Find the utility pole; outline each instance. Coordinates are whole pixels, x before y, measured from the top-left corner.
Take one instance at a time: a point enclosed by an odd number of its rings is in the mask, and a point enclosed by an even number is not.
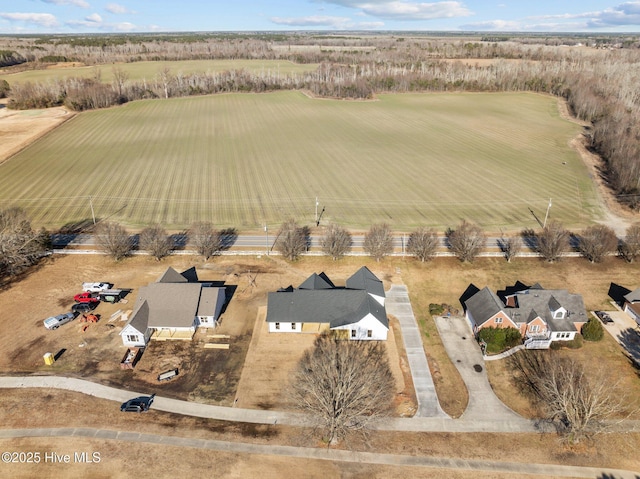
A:
[[[89,196],[90,207],[93,221],[93,224],[96,225],[96,221],[95,217],[94,210],[92,202],[92,198],[93,197]]]
[[[545,228],[551,206],[552,206],[552,200],[550,197],[549,201],[543,225],[543,228]]]

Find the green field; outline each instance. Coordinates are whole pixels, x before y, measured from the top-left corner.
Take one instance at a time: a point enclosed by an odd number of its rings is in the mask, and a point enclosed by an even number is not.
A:
[[[0,206],[17,205],[26,208],[36,224],[52,228],[91,217],[89,196],[97,216],[135,227],[158,221],[170,228],[182,228],[199,219],[242,229],[259,228],[266,223],[274,227],[291,215],[306,225],[314,221],[316,195],[325,211],[323,220],[366,229],[371,223],[384,221],[401,230],[424,224],[441,229],[454,226],[463,218],[478,222],[490,230],[538,227],[532,212],[543,220],[550,197],[554,199],[550,216],[574,227],[588,224],[601,214],[593,184],[582,161],[567,143],[581,128],[559,117],[555,98],[531,94],[424,94],[380,95],[379,101],[312,100],[298,91],[263,94],[234,94],[136,102],[106,110],[84,112],[0,166]]]
[[[317,70],[318,64],[297,64],[283,60],[190,60],[188,61],[177,61],[139,62],[91,66],[58,68],[51,68],[44,70],[31,70],[13,74],[0,74],[0,80],[6,80],[10,84],[30,82],[45,82],[50,80],[76,77],[91,78],[95,77],[97,71],[99,71],[101,81],[109,83],[113,80],[113,69],[116,67],[126,72],[129,80],[138,81],[145,79],[150,82],[162,69],[168,68],[173,75],[180,74],[185,75],[206,72],[216,73],[226,71],[243,69],[255,73],[268,73],[288,76]]]

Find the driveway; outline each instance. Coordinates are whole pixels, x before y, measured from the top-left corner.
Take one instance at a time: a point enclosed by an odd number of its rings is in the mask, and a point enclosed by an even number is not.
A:
[[[529,422],[510,409],[499,400],[493,391],[488,380],[482,353],[479,346],[475,340],[468,321],[463,317],[453,316],[449,317],[435,317],[436,325],[448,355],[457,368],[467,388],[469,395],[469,402],[466,410],[460,419],[466,420],[500,420]]]
[[[421,334],[414,316],[409,298],[407,286],[401,285],[394,285],[386,293],[385,305],[387,313],[398,318],[402,332],[403,341],[407,355],[418,403],[418,410],[415,417],[449,417],[441,408],[437,397],[434,383],[431,375],[423,345]]]
[[[624,348],[632,360],[640,367],[640,335],[637,323],[626,313],[621,310],[617,309],[615,311],[606,311],[614,321],[613,323],[603,324],[603,328]]]

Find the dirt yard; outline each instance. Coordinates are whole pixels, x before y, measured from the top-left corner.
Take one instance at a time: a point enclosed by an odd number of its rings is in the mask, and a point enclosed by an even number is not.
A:
[[[40,137],[74,116],[73,113],[62,107],[58,107],[46,109],[20,111],[14,110],[10,110],[6,107],[7,103],[7,99],[0,99],[0,163],[2,163]]]
[[[290,373],[304,350],[311,346],[315,337],[311,334],[289,335],[268,334],[264,320],[267,292],[292,284],[296,286],[312,273],[325,270],[339,286],[360,266],[348,262],[328,265],[313,263],[292,267],[279,259],[263,257],[238,261],[237,257],[221,257],[206,263],[197,258],[176,256],[161,262],[145,257],[131,257],[117,264],[105,256],[85,255],[58,255],[48,259],[38,269],[0,293],[0,348],[5,354],[0,357],[0,371],[11,374],[57,374],[85,378],[118,387],[176,398],[231,406],[237,397],[237,406],[270,409],[286,409],[292,407],[285,393]],[[230,300],[215,331],[197,331],[193,341],[151,342],[134,370],[121,370],[120,362],[126,351],[119,334],[125,323],[117,312],[131,313],[140,287],[157,280],[169,265],[181,272],[195,265],[200,279],[225,283]],[[77,319],[53,331],[46,330],[42,323],[44,318],[68,311],[84,281],[109,281],[119,288],[131,290],[122,304],[101,303],[94,312],[101,319],[87,328]],[[412,407],[410,384],[406,388],[404,376],[408,374],[404,352],[398,351],[392,328],[386,345],[397,386],[397,414],[406,414]],[[174,368],[179,368],[179,376],[170,381],[158,383],[158,373]],[[229,349],[204,349],[204,343],[229,343]],[[44,365],[43,355],[49,352],[58,357],[53,366]],[[383,270],[376,273],[383,277],[388,274]],[[224,337],[211,339],[212,333]]]

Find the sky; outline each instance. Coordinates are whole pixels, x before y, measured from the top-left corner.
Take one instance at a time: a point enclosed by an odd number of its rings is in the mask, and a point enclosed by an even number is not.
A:
[[[419,31],[499,31],[522,32],[640,32],[640,1],[576,0],[476,0],[454,1],[386,0],[122,0],[115,2],[107,0],[0,0],[0,34],[41,33],[84,33],[222,31],[335,31],[366,30]]]

